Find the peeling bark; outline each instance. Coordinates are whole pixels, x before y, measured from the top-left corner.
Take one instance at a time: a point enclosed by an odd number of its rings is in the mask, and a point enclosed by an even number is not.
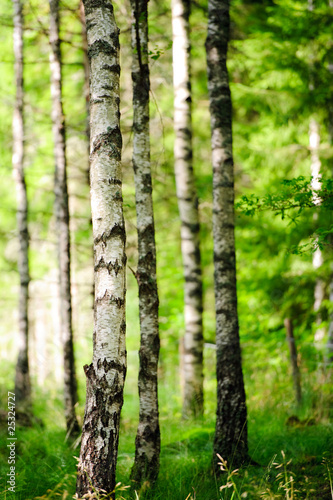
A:
[[[90,492],[104,490],[114,498],[116,466],[118,449],[120,414],[123,402],[123,391],[126,371],[125,322],[125,269],[126,265],[125,244],[125,230],[122,206],[122,178],[121,155],[122,140],[119,121],[119,50],[118,29],[116,25],[110,0],[84,0],[88,45],[88,53],[90,69],[90,163],[91,201],[94,243],[94,270],[95,292],[93,350],[93,359],[90,366],[85,366],[87,381],[87,395],[77,481],[77,495],[81,497]]]
[[[174,108],[174,122],[175,136],[174,153],[175,173],[178,203],[181,222],[181,247],[184,270],[185,285],[184,289],[185,315],[184,356],[182,361],[183,371],[182,377],[184,386],[183,405],[183,417],[193,417],[203,414],[203,330],[202,315],[203,307],[201,262],[199,238],[199,224],[198,201],[193,170],[192,151],[191,87],[190,80],[190,53],[191,49],[189,31],[190,0],[172,0],[173,56]]]
[[[139,358],[140,362],[138,383],[140,404],[139,421],[136,438],[136,446],[135,459],[130,478],[141,484],[145,481],[154,482],[157,478],[159,470],[160,442],[160,436],[158,402],[158,378],[157,374],[160,342],[158,320],[158,306],[159,302],[156,275],[156,255],[150,158],[149,112],[149,95],[150,85],[148,59],[148,19],[147,0],[131,0],[132,18],[132,46],[133,117],[133,162],[136,198],[137,229],[138,235],[138,263],[136,275],[139,288],[140,342]]]
[[[68,195],[67,182],[65,123],[62,105],[62,68],[59,33],[59,0],[50,0],[50,38],[51,52],[50,57],[51,79],[52,114],[55,163],[55,208],[57,232],[58,257],[59,267],[60,311],[61,332],[64,355],[64,398],[65,416],[68,436],[77,434],[80,429],[76,418],[75,407],[77,400],[77,384],[75,371],[72,326],[72,312],[70,266],[70,241]]]
[[[29,324],[28,319],[29,285],[30,278],[29,267],[29,259],[28,255],[29,249],[28,214],[28,206],[24,167],[24,109],[23,62],[23,23],[22,4],[20,0],[13,0],[14,14],[14,28],[13,39],[15,63],[15,71],[16,97],[13,118],[13,154],[12,159],[13,171],[16,187],[17,211],[17,222],[19,237],[18,269],[20,278],[19,299],[19,308],[18,312],[19,320],[19,348],[15,379],[15,392],[17,405],[19,409],[26,409],[29,413],[31,410],[31,392],[29,368],[28,347],[28,337]]]
[[[234,227],[234,177],[232,143],[232,109],[227,66],[227,52],[230,22],[228,0],[209,0],[208,9],[208,33],[206,43],[211,122],[213,178],[213,227],[214,247],[216,327],[217,385],[217,415],[214,445],[214,462],[216,469],[216,452],[229,462],[229,467],[239,466],[248,457],[247,428],[247,411],[242,369],[237,306],[236,269]]]

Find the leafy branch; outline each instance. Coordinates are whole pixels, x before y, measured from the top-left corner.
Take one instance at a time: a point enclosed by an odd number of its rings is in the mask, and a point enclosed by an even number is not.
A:
[[[254,194],[247,196],[243,195],[235,206],[243,214],[249,216],[253,216],[260,212],[267,211],[271,211],[277,216],[281,216],[282,220],[286,219],[290,221],[289,224],[297,224],[299,218],[305,209],[320,209],[333,210],[333,179],[320,179],[320,189],[313,189],[313,179],[300,176],[290,180],[282,180],[281,187],[279,194],[267,194],[261,198]],[[313,252],[318,248],[322,250],[325,245],[332,244],[333,225],[326,227],[320,227],[312,234],[310,243],[293,247],[290,252],[299,254],[306,252],[311,248]]]

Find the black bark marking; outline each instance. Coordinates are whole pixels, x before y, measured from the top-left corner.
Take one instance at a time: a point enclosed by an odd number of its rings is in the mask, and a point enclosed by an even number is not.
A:
[[[200,229],[200,227],[199,223],[194,223],[196,224],[190,223],[188,223],[184,221],[181,222],[181,223],[183,227],[185,227],[189,229],[192,234],[196,234],[199,233]],[[186,201],[190,201],[192,200],[188,200]]]
[[[125,228],[121,225],[117,224],[115,224],[110,231],[106,233],[102,233],[100,236],[96,237],[94,241],[94,245],[97,245],[102,242],[105,245],[111,238],[120,237],[124,242],[126,238]]]
[[[112,45],[106,41],[104,40],[96,40],[93,44],[89,46],[88,51],[88,58],[91,59],[103,53],[106,55],[112,56],[116,56],[117,54],[117,50],[116,46]]]
[[[95,299],[95,305],[106,303],[107,304],[116,304],[118,308],[122,308],[123,307],[125,302],[123,298],[113,296],[107,289],[102,297],[99,297]]]
[[[104,259],[103,255],[102,257],[98,263],[99,264],[95,265],[94,270],[96,272],[101,269],[106,268],[110,276],[113,270],[115,274],[117,276],[119,272],[122,267],[116,258],[115,262],[110,262],[106,263],[104,260]]]
[[[122,137],[119,126],[112,129],[110,128],[112,127],[108,127],[107,132],[100,134],[94,142],[92,148],[92,154],[99,152],[102,149],[111,149],[111,155],[118,161],[122,160],[121,159]]]
[[[119,64],[111,64],[113,65],[104,64],[101,68],[101,70],[104,70],[109,72],[116,73],[118,75],[120,75],[120,71],[121,69]]]
[[[85,15],[87,16],[92,13],[97,9],[100,8],[104,8],[110,10],[111,13],[113,13],[113,7],[110,1],[106,0],[83,0],[83,2],[85,10]]]
[[[107,179],[103,182],[105,182],[109,185],[115,185],[122,186],[122,181],[120,179],[112,178],[112,177]]]

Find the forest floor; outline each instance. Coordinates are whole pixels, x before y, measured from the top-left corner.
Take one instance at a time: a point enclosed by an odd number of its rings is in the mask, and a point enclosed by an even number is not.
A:
[[[136,430],[136,419],[126,416],[122,418],[117,476],[118,486],[116,498],[148,500],[214,500],[253,499],[295,499],[326,500],[333,499],[332,479],[333,475],[333,425],[326,418],[301,419],[295,416],[288,416],[271,408],[265,410],[249,412],[249,443],[251,459],[259,465],[249,465],[235,472],[230,464],[229,471],[216,478],[211,472],[211,466],[214,429],[214,420],[206,417],[199,422],[182,421],[179,415],[172,417],[161,413],[162,446],[160,474],[157,484],[152,488],[145,484],[140,491],[130,482],[129,477],[134,455],[134,438]],[[40,399],[36,411],[45,424],[29,428],[17,427],[15,454],[16,489],[14,496],[6,487],[9,469],[8,459],[9,453],[7,423],[2,421],[0,437],[0,498],[8,500],[67,499],[74,497],[76,462],[80,448],[73,448],[65,439],[65,431],[60,427],[62,406],[60,397],[51,402]]]

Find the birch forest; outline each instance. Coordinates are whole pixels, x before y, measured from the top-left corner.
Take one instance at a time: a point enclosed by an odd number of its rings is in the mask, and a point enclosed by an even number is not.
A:
[[[76,0],[0,0],[0,402],[0,500],[94,499],[105,500],[333,500],[333,0]]]

